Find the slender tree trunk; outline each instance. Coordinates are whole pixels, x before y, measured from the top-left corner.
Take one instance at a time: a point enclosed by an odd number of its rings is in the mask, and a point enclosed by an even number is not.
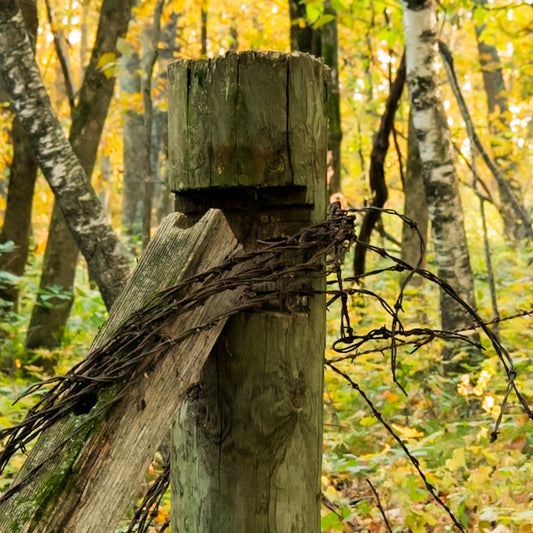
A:
[[[405,58],[403,58],[394,81],[391,86],[385,109],[381,119],[380,126],[374,140],[371,156],[369,175],[369,182],[372,193],[371,206],[381,208],[383,207],[388,197],[388,189],[386,184],[384,163],[389,147],[389,138],[394,125],[394,118],[405,83],[406,72],[405,65]],[[365,273],[366,246],[370,241],[371,234],[375,225],[379,220],[380,216],[378,212],[372,211],[365,214],[358,237],[358,241],[355,248],[353,264],[354,276],[361,276]]]
[[[207,53],[207,30],[208,8],[208,0],[202,0],[201,7],[201,26],[200,37],[201,49],[200,53],[202,58],[206,57]]]
[[[404,195],[404,209],[403,213],[412,220],[417,223],[418,229],[427,244],[428,224],[428,209],[424,187],[422,163],[420,157],[420,152],[415,130],[412,123],[411,110],[409,114],[408,152],[405,176],[403,185]],[[420,244],[417,234],[405,222],[402,229],[402,239],[401,256],[402,260],[413,266],[417,265],[420,258]],[[411,280],[411,284],[423,284],[423,278],[416,276]]]
[[[322,47],[321,42],[322,36],[320,30],[314,29],[307,19],[306,12],[306,4],[297,0],[289,0],[289,11],[291,24],[290,29],[290,42],[292,51],[298,51],[311,54],[317,57],[322,57]]]
[[[31,226],[31,217],[34,188],[38,167],[27,137],[20,123],[19,119],[15,117],[12,126],[13,159],[10,167],[8,191],[2,231],[0,235],[0,242],[13,241],[17,247],[14,251],[0,255],[0,269],[18,276],[23,274],[28,255]],[[29,37],[34,49],[38,26],[38,15],[35,1],[29,1],[21,4],[21,10]],[[0,297],[13,303],[13,309],[17,309],[18,287],[8,287],[0,291]]]
[[[146,151],[144,118],[142,114],[129,108],[124,116],[123,137],[123,159],[124,169],[122,223],[128,233],[135,237],[140,237],[142,232],[143,182],[145,172],[144,165],[147,156]],[[167,144],[168,132],[166,111],[154,109],[152,133],[152,144],[154,148],[151,154],[152,171],[155,177],[154,182],[154,204],[158,221],[171,212],[173,204],[173,198],[166,183],[161,180],[161,159],[167,160]],[[141,93],[141,77],[139,73],[141,68],[140,55],[136,52],[122,57],[122,63],[126,71],[120,78],[120,91],[129,94]],[[173,51],[176,47],[177,23],[180,15],[172,12],[169,22],[162,28],[161,41],[165,43],[165,49],[160,51],[158,55],[161,62],[159,73],[160,78],[166,78],[166,67],[168,62],[173,59]],[[142,49],[147,40],[143,38]]]
[[[49,235],[45,251],[38,295],[32,311],[25,342],[26,348],[30,350],[40,348],[53,349],[60,345],[66,324],[73,302],[73,290],[75,274],[75,268],[79,254],[77,245],[65,221],[59,203],[55,201],[49,228]],[[49,245],[54,242],[54,246]]]
[[[109,224],[97,198],[87,179],[84,169],[66,138],[54,113],[34,59],[30,42],[26,33],[22,16],[14,3],[3,1],[0,5],[0,70],[6,90],[32,146],[39,164],[58,201],[63,214],[76,241],[87,260],[91,274],[97,283],[106,305],[110,306],[122,288],[129,275],[130,269],[128,261],[117,238]],[[82,112],[92,111],[84,106],[79,112],[90,123],[86,125],[85,131],[91,130],[98,118],[97,110],[90,118]]]
[[[334,16],[336,18],[321,28],[322,36],[321,43],[322,55],[326,64],[330,69],[330,78],[328,84],[328,98],[327,103],[328,125],[328,193],[330,196],[335,193],[341,191],[341,152],[342,132],[340,106],[339,72],[338,65],[338,42],[337,19],[337,12],[331,5],[330,0],[326,0],[324,4],[324,13]]]
[[[131,13],[131,3],[127,0],[103,0],[95,44],[80,92],[78,103],[73,112],[69,141],[81,167],[80,178],[94,195],[86,176],[90,176],[94,166],[101,134],[114,89],[115,78],[100,68],[98,62],[103,53],[112,53],[117,54],[116,45],[118,38],[125,35]],[[48,292],[50,287],[60,287],[65,295],[73,295],[73,283],[77,260],[76,243],[69,233],[73,233],[69,222],[62,219],[65,217],[64,207],[60,204],[61,210],[54,208],[49,231],[39,295],[31,317],[27,342],[27,347],[54,346],[59,345],[70,311],[72,300],[63,300],[53,307],[44,305],[42,294]],[[126,278],[124,274],[126,266],[125,257],[122,257],[123,264],[121,270],[108,277],[115,280],[116,286],[110,291],[101,292],[108,309],[121,290]],[[99,274],[94,272],[88,259],[91,276],[97,283],[101,291],[104,280],[98,281]],[[107,217],[99,205],[102,226],[107,224]],[[56,268],[61,263],[61,269]]]
[[[167,215],[173,211],[174,203],[174,196],[169,189],[166,178],[168,171],[168,110],[154,109],[154,122],[152,130],[153,139],[152,144],[158,150],[152,150],[152,171],[155,177],[154,190],[154,209],[156,213],[156,219],[158,223]],[[161,42],[164,42],[164,49],[160,50],[158,56],[160,64],[159,67],[159,78],[167,80],[167,69],[170,62],[174,60],[174,50],[179,48],[179,42],[176,41],[178,25],[178,21],[181,15],[175,12],[170,15],[169,20],[162,29]]]
[[[143,141],[144,137],[144,123],[142,114],[133,109],[128,109],[124,115],[123,136],[123,154],[124,176],[122,197],[123,201],[122,214],[122,223],[128,233],[133,236],[140,236],[142,231],[142,202],[143,162],[146,157],[146,147]],[[139,73],[141,66],[139,54],[135,52],[124,57],[122,62],[125,67],[125,72],[120,79],[120,91],[127,94],[141,94],[141,77]]]
[[[83,2],[81,6],[82,11],[81,20],[80,53],[80,74],[79,79],[83,79],[83,74],[85,70],[87,57],[89,48],[88,47],[88,41],[89,25],[88,21],[89,15],[89,2]]]
[[[291,23],[290,34],[291,50],[309,53],[317,57],[323,57],[326,64],[330,69],[330,77],[328,81],[328,98],[327,103],[328,125],[328,195],[341,191],[341,152],[342,132],[340,110],[340,98],[338,60],[338,46],[337,13],[331,4],[330,0],[324,0],[324,14],[336,17],[318,29],[313,28],[307,19],[305,3],[298,0],[289,0],[289,10]]]
[[[154,156],[159,156],[159,146],[153,146],[154,107],[152,96],[152,86],[153,72],[158,56],[158,46],[161,35],[161,18],[164,2],[164,0],[157,0],[154,8],[153,23],[151,30],[151,36],[149,48],[146,55],[145,66],[142,82],[142,92],[144,112],[144,141],[146,145],[146,151],[144,165],[144,183],[143,206],[142,223],[143,221],[143,250],[151,239],[152,210],[154,186],[156,171],[153,164]]]
[[[168,112],[159,110],[154,113],[154,124],[152,130],[153,138],[152,142],[153,146],[159,148],[156,150],[152,150],[152,170],[155,176],[154,189],[154,207],[157,223],[159,224],[161,220],[173,210],[174,196],[170,191],[166,182],[165,177],[168,170]]]
[[[13,158],[10,168],[10,172],[6,206],[2,231],[0,237],[1,242],[13,241],[17,247],[14,251],[0,254],[0,269],[18,276],[23,275],[28,255],[31,229],[31,217],[34,187],[37,174],[38,166],[26,136],[17,118],[15,118],[12,125]],[[16,286],[3,288],[0,292],[1,298],[12,303],[14,309],[16,311],[19,291]]]
[[[513,158],[512,149],[512,143],[506,137],[506,133],[511,132],[508,117],[509,111],[507,93],[503,76],[501,63],[498,52],[495,46],[484,41],[482,37],[484,26],[476,26],[476,30],[479,58],[487,100],[489,119],[489,124],[491,131],[491,145],[496,163],[501,170],[508,187],[498,184],[500,201],[499,208],[503,221],[505,235],[513,242],[524,240],[527,236],[527,230],[524,226],[520,216],[518,216],[510,198],[510,192],[523,207],[523,193],[518,179],[517,164]]]
[[[412,113],[413,124],[419,144],[425,190],[432,227],[432,233],[439,276],[453,287],[459,296],[474,308],[475,304],[473,279],[463,220],[463,213],[453,159],[449,132],[438,88],[438,80],[435,68],[436,42],[436,16],[434,0],[403,0],[407,77]],[[460,305],[441,290],[441,320],[443,329],[450,330],[464,327],[469,321]]]

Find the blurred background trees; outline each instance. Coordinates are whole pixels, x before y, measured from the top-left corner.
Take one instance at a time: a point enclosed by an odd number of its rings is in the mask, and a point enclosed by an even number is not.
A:
[[[147,150],[145,102],[142,93],[152,46],[155,0],[135,1],[51,0],[20,2],[42,76],[57,115],[107,213],[111,224],[126,246],[132,261],[141,251],[143,206],[146,201],[147,157],[151,171],[151,225],[153,229],[174,204],[165,187],[166,159],[166,65],[175,58],[215,57],[230,51],[253,49],[301,50],[324,58],[332,73],[329,88],[329,191],[351,207],[373,205],[376,194],[370,178],[376,139],[406,45],[402,4],[386,0],[210,0],[167,0],[163,6],[157,56],[149,83],[152,109],[150,154]],[[527,1],[449,0],[438,3],[410,2],[433,9],[435,38],[443,41],[452,52],[459,85],[480,140],[505,182],[499,181],[476,153],[437,51],[430,49],[435,65],[431,79],[441,104],[439,133],[446,133],[446,155],[455,174],[448,198],[440,188],[439,176],[430,180],[433,156],[420,122],[421,96],[428,95],[427,86],[415,93],[407,61],[407,86],[398,102],[382,162],[382,184],[387,190],[385,206],[409,215],[427,238],[426,266],[442,274],[451,269],[466,283],[465,295],[488,318],[494,316],[489,287],[492,282],[503,316],[533,308],[528,232],[516,206],[529,218],[533,199],[531,182],[533,159],[533,10]],[[81,353],[105,315],[103,304],[54,205],[53,195],[33,160],[23,131],[0,87],[2,105],[0,116],[0,208],[2,216],[0,239],[1,367],[7,379],[36,379],[55,366],[60,370]],[[368,384],[378,402],[401,427],[418,426],[418,433],[405,434],[427,459],[458,512],[484,526],[497,523],[501,514],[495,495],[478,496],[491,471],[483,470],[482,452],[476,446],[488,438],[484,428],[491,421],[504,386],[496,377],[498,365],[489,353],[477,358],[473,367],[464,349],[433,344],[401,359],[398,370],[412,396],[404,400],[392,384],[382,355],[361,356],[351,370]],[[374,475],[398,512],[398,523],[409,524],[413,531],[438,531],[439,524],[426,525],[439,514],[427,501],[371,418],[353,417],[364,408],[348,394],[347,387],[331,376],[326,381],[326,407],[325,490],[332,503],[329,528],[347,527],[349,512],[365,516],[368,524],[381,520],[368,505],[368,491],[360,481],[368,474]],[[405,324],[456,327],[464,326],[453,307],[441,315],[438,291],[416,278],[406,291]],[[394,219],[382,216],[375,222],[369,242],[383,246],[413,265],[419,259],[419,248],[412,231]],[[500,324],[500,335],[507,340],[528,377],[533,346],[526,317]],[[530,470],[525,461],[533,446],[516,419],[502,440],[508,443],[508,465],[516,481]],[[360,328],[386,320],[372,299],[357,295],[352,302]],[[528,503],[513,503],[500,493],[502,505],[514,505],[517,528],[533,522],[526,514]],[[446,375],[441,368],[443,352],[461,363],[461,374]],[[481,417],[472,434],[447,413]],[[436,445],[439,421],[446,425],[454,445]],[[392,296],[401,279],[393,276],[381,278],[380,288]],[[364,270],[381,268],[380,258],[368,256]],[[494,265],[494,280],[488,275],[486,242]],[[466,274],[454,271],[460,247]],[[469,479],[469,489],[452,489],[459,478]],[[480,211],[479,194],[486,206],[485,225]],[[98,23],[107,42],[100,50]],[[446,228],[462,219],[464,230]],[[403,492],[392,496],[392,485],[403,487]],[[442,254],[443,238],[450,255]],[[428,419],[422,406],[433,413]],[[409,506],[414,498],[421,506]]]

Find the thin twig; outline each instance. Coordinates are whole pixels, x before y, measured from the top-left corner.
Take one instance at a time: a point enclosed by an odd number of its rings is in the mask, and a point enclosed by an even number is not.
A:
[[[383,519],[388,531],[392,533],[392,529],[389,523],[384,509],[381,503],[380,498],[378,493],[369,479],[367,478],[366,480],[372,491],[376,499],[378,507],[382,515]]]
[[[467,532],[444,501],[439,497],[437,489],[430,483],[421,468],[418,459],[412,455],[407,447],[401,439],[386,421],[370,399],[362,389],[345,373],[330,363],[325,363],[329,368],[342,377],[350,384],[353,389],[357,391],[371,410],[373,414],[387,431],[399,445],[421,478],[427,490],[438,504],[444,509],[456,527],[463,532]]]

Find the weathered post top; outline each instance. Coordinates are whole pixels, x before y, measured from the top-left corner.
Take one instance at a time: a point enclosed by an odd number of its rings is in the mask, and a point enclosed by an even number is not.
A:
[[[226,211],[261,210],[270,206],[299,206],[306,211],[313,210],[313,223],[324,216],[326,199],[324,184],[326,173],[327,125],[324,111],[326,95],[326,68],[321,61],[305,53],[251,52],[229,53],[224,57],[199,61],[180,60],[169,66],[169,106],[177,106],[169,111],[170,189],[176,193],[178,210],[188,214],[212,207],[219,207]],[[230,213],[230,223],[239,238],[245,236],[232,222]]]

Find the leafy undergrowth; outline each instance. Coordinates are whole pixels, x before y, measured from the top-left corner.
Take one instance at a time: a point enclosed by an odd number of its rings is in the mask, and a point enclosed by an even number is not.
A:
[[[507,379],[498,358],[487,339],[482,338],[484,359],[481,365],[464,374],[446,373],[442,364],[443,341],[435,341],[415,351],[412,346],[399,347],[397,379],[407,392],[407,397],[393,381],[386,343],[365,344],[358,351],[380,350],[336,363],[369,397],[373,404],[411,452],[429,482],[467,531],[503,533],[511,531],[533,532],[533,424],[512,395],[504,409],[497,440],[491,443],[491,437],[507,385]],[[402,449],[373,414],[363,399],[342,376],[326,370],[323,477],[324,504],[322,515],[322,531],[339,531],[402,532],[441,532],[454,530],[450,517],[427,491],[423,481]],[[533,309],[532,281],[527,252],[518,253],[503,244],[493,250],[500,312],[502,317]],[[530,316],[502,321],[499,326],[501,340],[512,356],[517,372],[516,382],[529,404],[533,405],[533,334]],[[400,316],[405,327],[439,327],[437,288],[426,283],[408,290]],[[360,333],[390,321],[370,297],[355,297],[349,304],[355,332]],[[365,281],[365,287],[380,294],[392,305],[399,286],[399,275],[389,274]],[[486,275],[476,275],[477,311],[489,320],[492,315]],[[329,346],[336,339],[338,310],[331,310],[328,322]],[[340,355],[329,348],[325,356],[330,360],[339,360]],[[484,264],[474,264],[474,271],[484,272]],[[385,266],[380,258],[377,266]]]
[[[30,386],[54,375],[64,374],[85,356],[99,328],[104,322],[106,314],[99,292],[90,287],[86,269],[82,267],[78,268],[74,303],[61,346],[54,350],[41,349],[29,351],[25,350],[24,341],[39,280],[40,257],[31,257],[29,272],[18,283],[20,294],[17,312],[2,311],[0,326],[0,429],[13,425],[22,420],[30,407],[36,403],[45,390],[41,389],[35,393],[16,401]],[[18,453],[10,462],[0,477],[0,492],[4,490],[12,481],[26,458],[23,454]]]
[[[504,410],[497,440],[491,444],[490,438],[507,384],[500,362],[487,341],[483,339],[485,348],[483,364],[465,374],[446,374],[442,364],[443,341],[435,341],[414,351],[412,346],[399,347],[397,375],[408,396],[393,382],[390,366],[390,353],[385,343],[366,343],[359,351],[368,353],[337,362],[336,366],[362,388],[386,421],[407,446],[429,482],[467,531],[505,533],[510,531],[533,532],[533,444],[532,425],[512,395]],[[322,528],[324,532],[386,531],[422,533],[452,531],[451,519],[428,492],[408,457],[370,410],[367,404],[345,379],[330,370],[326,370],[324,432]],[[13,405],[13,401],[33,383],[49,376],[41,367],[43,361],[52,362],[56,373],[63,373],[84,356],[105,316],[99,294],[90,287],[84,270],[80,268],[74,307],[62,345],[58,350],[26,353],[23,344],[38,277],[37,264],[33,273],[21,282],[22,295],[18,314],[4,312],[0,342],[3,364],[0,376],[0,428],[20,421],[36,397],[29,397]],[[504,317],[533,307],[531,268],[527,264],[530,255],[525,250],[520,253],[501,244],[494,252],[500,313]],[[533,405],[533,335],[530,317],[501,321],[499,327],[501,340],[511,354],[518,373],[516,382],[528,401]],[[422,285],[408,288],[401,317],[404,327],[439,327],[439,289],[426,282]],[[357,333],[388,324],[390,319],[370,296],[355,296],[349,301],[352,324]],[[388,273],[366,280],[365,288],[377,292],[392,305],[398,292],[399,274]],[[491,318],[490,300],[486,276],[478,274],[476,278],[478,309],[483,317]],[[341,357],[330,348],[338,336],[339,308],[333,305],[328,314],[328,361]],[[25,458],[16,456],[0,480],[0,491],[10,483]],[[158,531],[169,515],[168,493],[161,507],[155,511],[152,531]],[[161,469],[160,459],[156,459],[147,474],[147,485]],[[384,259],[370,259],[371,268],[385,266]],[[485,272],[481,261],[473,270]]]

